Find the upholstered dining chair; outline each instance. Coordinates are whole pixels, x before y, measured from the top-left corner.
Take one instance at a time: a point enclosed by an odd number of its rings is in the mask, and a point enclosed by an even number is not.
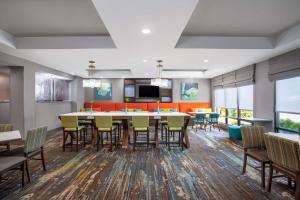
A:
[[[215,127],[213,128],[217,127],[219,130],[220,132],[219,119],[220,114],[216,113],[211,113],[213,114],[209,114],[209,116],[207,120],[207,122],[210,127],[210,131],[211,131],[211,127]]]
[[[107,135],[107,141],[108,139],[108,134],[110,134],[110,149],[112,149],[113,145],[113,134],[114,136],[114,143],[117,148],[117,141],[118,141],[117,137],[116,126],[113,125],[113,123],[112,116],[96,116],[95,119],[95,125],[97,133],[97,151],[99,151],[99,144],[101,141],[101,145],[103,148],[103,142],[104,138],[103,137],[103,133],[106,133]]]
[[[44,147],[46,140],[47,130],[47,126],[43,127],[41,127],[34,129],[28,130],[26,137],[24,149],[24,156],[29,160],[41,160],[42,162],[43,170],[46,171],[46,167],[44,153]],[[26,169],[29,179],[30,179],[29,171],[27,161],[25,164]],[[36,157],[39,153],[40,154],[40,158],[36,158]]]
[[[146,140],[147,148],[148,148],[150,143],[149,126],[149,116],[132,116],[133,134],[133,140],[134,144],[133,145],[133,150],[135,150],[138,136],[139,133],[146,133],[147,142]]]
[[[183,149],[183,144],[184,130],[183,132],[184,124],[184,117],[182,116],[167,116],[167,122],[168,120],[167,129],[167,143],[169,151],[170,149],[170,145],[173,144],[178,144],[179,148],[181,145],[182,151]],[[179,138],[177,142],[175,141],[170,142],[171,134],[173,134],[173,139],[176,132],[177,133]]]
[[[242,173],[244,174],[246,171],[247,162],[247,158],[248,156],[255,160],[259,162],[261,166],[259,167],[253,167],[261,172],[261,185],[264,189],[265,185],[265,171],[266,165],[270,163],[270,160],[268,159],[267,152],[265,148],[264,135],[265,131],[264,127],[260,126],[242,126],[241,128],[242,140],[244,151],[244,159]]]
[[[299,151],[299,143],[294,141],[266,134],[265,133],[264,137],[266,145],[268,158],[271,160],[270,167],[268,185],[268,192],[272,191],[271,190],[271,186],[273,178],[277,178],[273,174],[273,169],[281,173],[285,176],[296,181],[295,199],[298,200],[300,199],[300,174]]]
[[[63,128],[63,151],[65,151],[66,146],[66,142],[68,138],[69,135],[71,139],[71,147],[72,147],[74,137],[76,140],[76,150],[78,153],[79,145],[79,134],[81,135],[83,131],[83,146],[85,146],[86,131],[86,127],[81,125],[79,125],[78,118],[77,116],[60,116],[60,118]],[[73,134],[76,133],[76,136]]]
[[[205,121],[206,123],[205,119],[206,121],[206,114],[196,114],[195,118],[191,121],[193,121],[193,125],[192,128],[193,128],[195,124],[196,126],[196,132],[197,130],[197,126],[198,128],[197,124],[198,125],[201,127],[199,128],[204,127],[206,126]]]
[[[11,124],[0,124],[0,132],[5,132],[14,130],[13,129],[13,125]],[[6,147],[10,152],[10,147],[11,143],[9,142],[0,142],[0,146],[6,146]]]

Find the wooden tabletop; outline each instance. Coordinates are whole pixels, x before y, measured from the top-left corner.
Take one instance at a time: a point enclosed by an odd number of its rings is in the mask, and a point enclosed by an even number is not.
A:
[[[5,142],[18,140],[22,139],[21,135],[19,131],[20,130],[14,130],[16,131],[0,132],[0,142]]]
[[[266,134],[278,137],[285,139],[287,139],[293,141],[298,142],[300,146],[300,135],[296,134],[281,133],[269,132],[268,133],[264,133]]]

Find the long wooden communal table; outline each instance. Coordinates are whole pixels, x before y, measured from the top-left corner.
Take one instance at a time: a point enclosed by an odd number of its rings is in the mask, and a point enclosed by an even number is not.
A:
[[[159,147],[158,126],[159,120],[167,118],[167,116],[182,116],[185,118],[184,129],[184,144],[188,149],[190,144],[189,142],[189,138],[187,130],[188,122],[189,124],[190,115],[186,114],[187,113],[175,112],[123,112],[75,112],[73,113],[68,113],[60,115],[61,116],[77,116],[82,119],[84,118],[93,120],[95,116],[112,116],[113,120],[122,120],[123,128],[123,136],[122,147],[124,148],[128,148],[129,131],[128,130],[128,120],[131,120],[132,116],[149,116],[150,120],[155,120],[155,147],[157,148]]]

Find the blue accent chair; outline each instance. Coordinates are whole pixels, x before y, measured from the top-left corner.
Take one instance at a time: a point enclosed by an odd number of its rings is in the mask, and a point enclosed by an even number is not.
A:
[[[241,129],[241,127],[236,125],[229,125],[228,127],[229,137],[230,139],[241,140],[242,140]]]

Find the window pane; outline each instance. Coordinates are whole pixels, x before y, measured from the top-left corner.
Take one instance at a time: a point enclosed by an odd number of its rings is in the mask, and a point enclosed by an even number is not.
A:
[[[253,110],[253,85],[249,85],[247,86],[239,87],[238,90],[239,105],[239,109]]]
[[[237,108],[237,88],[226,88],[225,91],[225,100],[226,108]]]
[[[215,92],[215,107],[218,108],[225,107],[225,100],[224,89],[216,89]]]
[[[288,112],[295,112],[300,113],[300,77],[295,77],[297,78],[293,78],[282,80],[276,81],[276,109],[277,111]]]
[[[298,129],[300,125],[300,115],[296,114],[283,113],[279,113],[279,127],[291,130],[298,131]]]

